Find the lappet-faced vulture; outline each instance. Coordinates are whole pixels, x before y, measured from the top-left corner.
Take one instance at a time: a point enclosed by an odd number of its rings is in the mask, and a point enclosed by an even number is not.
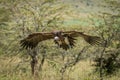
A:
[[[60,48],[64,48],[62,49],[66,50],[73,47],[75,44],[75,39],[76,41],[75,37],[81,37],[87,42],[92,45],[94,45],[99,44],[101,39],[99,39],[101,38],[96,36],[92,36],[82,33],[84,32],[72,31],[55,31],[51,32],[45,32],[33,33],[29,35],[27,35],[29,36],[20,41],[21,46],[24,48],[28,49],[28,48],[32,49],[36,47],[37,46],[39,42],[46,40],[53,39],[56,45],[57,44]],[[66,41],[67,39],[67,43]]]

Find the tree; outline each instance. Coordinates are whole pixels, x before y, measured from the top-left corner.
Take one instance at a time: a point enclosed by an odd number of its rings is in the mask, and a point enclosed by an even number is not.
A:
[[[114,13],[114,8],[116,8],[116,9],[119,13],[117,14],[105,13],[101,12],[101,14],[97,16],[95,16],[99,19],[98,22],[100,22],[100,25],[96,26],[98,28],[97,30],[99,34],[104,41],[105,42],[102,51],[100,51],[100,53],[101,55],[95,59],[97,70],[98,71],[100,72],[100,76],[101,80],[103,80],[103,74],[111,75],[112,74],[116,71],[118,70],[116,69],[120,68],[119,66],[118,68],[119,63],[119,58],[120,58],[119,56],[120,52],[119,54],[120,45],[119,47],[120,43],[120,36],[119,38],[120,33],[120,29],[119,24],[120,26],[119,20],[120,22],[119,18],[120,20],[119,14],[120,16],[119,12],[120,14],[119,10],[119,6],[117,1],[110,1],[106,0],[107,4],[109,4],[109,9],[110,7],[113,11]]]
[[[11,16],[10,20],[12,20],[7,23],[7,28],[3,29],[5,30],[9,30],[7,32],[3,32],[7,38],[7,39],[4,38],[4,41],[10,44],[5,44],[3,48],[2,46],[2,50],[5,50],[5,53],[12,55],[14,55],[20,53],[21,53],[21,49],[22,50],[19,45],[19,41],[27,35],[31,33],[32,32],[44,31],[49,30],[54,27],[55,28],[56,28],[60,25],[63,25],[61,24],[62,22],[63,16],[66,12],[65,9],[67,8],[66,6],[62,4],[58,5],[55,4],[59,2],[56,0],[24,0],[20,1],[14,0],[11,1],[3,1],[1,2],[5,5],[3,6],[8,9],[11,14],[7,13],[8,14]],[[44,53],[45,46],[43,46],[41,42],[41,45],[32,51],[31,50],[25,51],[24,50],[22,51],[23,53],[28,53],[31,57],[31,63],[32,73],[34,76],[35,67],[37,66],[38,62],[37,56],[38,57],[39,50],[39,48],[42,53],[43,51]],[[41,53],[40,55],[42,55],[41,60],[39,67],[42,68],[43,62],[44,64],[45,55],[44,55]],[[9,20],[5,16],[5,18],[1,19],[2,21],[6,21]],[[1,46],[4,42],[1,41]],[[3,35],[1,36],[4,37]],[[4,11],[6,11],[5,9]],[[23,54],[25,55],[27,54]],[[6,20],[3,20],[4,19]],[[9,31],[11,32],[8,32]]]

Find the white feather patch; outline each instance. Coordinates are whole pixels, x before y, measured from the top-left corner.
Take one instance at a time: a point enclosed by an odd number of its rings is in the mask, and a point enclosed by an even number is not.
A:
[[[60,37],[56,36],[53,38],[58,41],[60,39],[58,38]]]

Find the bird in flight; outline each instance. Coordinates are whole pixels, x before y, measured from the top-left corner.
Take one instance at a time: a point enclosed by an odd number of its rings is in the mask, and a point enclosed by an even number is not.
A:
[[[96,45],[100,44],[101,38],[97,36],[93,36],[82,33],[84,32],[72,31],[55,31],[51,32],[43,32],[33,33],[27,36],[27,37],[20,41],[21,46],[24,48],[28,49],[28,48],[32,49],[36,47],[37,46],[39,42],[47,40],[53,39],[55,44],[57,44],[59,47],[65,49],[63,50],[68,50],[69,48],[73,48],[75,45],[75,41],[76,39],[74,38],[79,37],[81,37],[88,43],[92,45]]]

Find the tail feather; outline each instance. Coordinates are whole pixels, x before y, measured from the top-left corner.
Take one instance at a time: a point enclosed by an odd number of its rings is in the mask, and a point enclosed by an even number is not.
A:
[[[65,43],[61,43],[63,44],[60,44],[60,48],[64,48],[62,49],[67,50],[69,49],[69,45]]]

